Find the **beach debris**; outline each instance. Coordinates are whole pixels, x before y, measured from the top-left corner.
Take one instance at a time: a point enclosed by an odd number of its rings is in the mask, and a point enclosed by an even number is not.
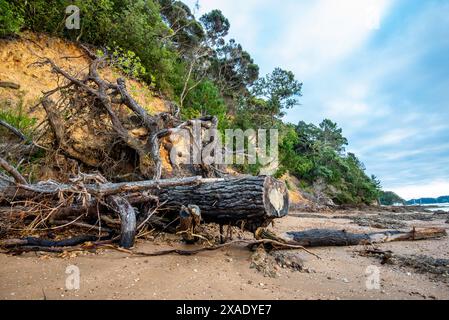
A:
[[[359,252],[360,255],[374,257],[381,260],[381,264],[399,265],[397,266],[410,268],[415,270],[419,273],[427,273],[449,282],[449,259],[442,259],[424,255],[408,255],[396,254],[391,251],[386,251],[379,249],[367,249]],[[412,276],[411,272],[406,272],[407,275]]]
[[[447,236],[446,230],[442,228],[415,228],[412,230],[407,232],[394,230],[382,232],[365,234],[361,233],[352,233],[342,230],[316,229],[298,232],[287,232],[286,237],[291,241],[288,243],[293,243],[307,247],[347,246],[367,245],[390,242],[401,241],[413,241],[435,239],[439,239]]]

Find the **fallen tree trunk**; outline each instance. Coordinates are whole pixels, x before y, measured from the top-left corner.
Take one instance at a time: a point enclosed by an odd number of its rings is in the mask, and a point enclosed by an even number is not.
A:
[[[287,187],[284,183],[271,177],[263,176],[257,177],[249,177],[226,179],[203,179],[202,183],[197,185],[169,187],[159,191],[160,202],[167,202],[162,208],[177,214],[179,213],[182,206],[195,205],[199,207],[201,211],[201,216],[206,223],[217,223],[223,225],[233,225],[243,227],[247,230],[254,232],[260,227],[267,227],[275,218],[281,218],[287,215],[289,211],[289,199]]]
[[[394,231],[388,231],[376,233],[364,234],[359,234],[349,233],[345,231],[320,229],[309,230],[300,232],[287,232],[288,243],[292,243],[307,247],[349,246],[373,244],[402,241],[412,241],[438,239],[447,236],[446,230],[441,228],[424,228],[422,229],[414,229],[410,232]],[[265,234],[261,231],[260,237],[270,237]]]
[[[25,199],[35,196],[52,195],[57,196],[61,193],[68,193],[77,194],[84,192],[100,197],[103,196],[109,196],[122,193],[137,192],[170,187],[188,185],[196,185],[202,182],[202,177],[191,177],[189,178],[145,181],[124,183],[85,184],[80,185],[72,184],[63,184],[52,182],[47,182],[31,185],[10,185],[0,190],[0,194],[2,194],[3,198]]]

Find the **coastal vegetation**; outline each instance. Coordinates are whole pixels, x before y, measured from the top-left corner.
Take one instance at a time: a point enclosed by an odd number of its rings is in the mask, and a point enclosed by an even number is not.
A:
[[[377,177],[367,175],[365,167],[355,154],[345,151],[349,141],[344,137],[342,129],[330,119],[323,120],[318,126],[301,121],[297,124],[286,123],[284,119],[287,110],[299,107],[302,90],[302,84],[291,71],[277,68],[267,75],[262,75],[256,62],[237,40],[227,37],[232,24],[219,10],[214,10],[198,18],[192,9],[182,2],[173,0],[36,0],[32,1],[14,0],[0,0],[0,37],[15,37],[25,30],[49,34],[70,40],[94,45],[101,51],[108,51],[115,59],[116,66],[129,76],[143,81],[151,88],[179,106],[184,119],[212,115],[219,119],[219,129],[238,128],[245,130],[250,128],[279,129],[280,163],[276,176],[280,177],[288,173],[299,179],[301,189],[311,193],[320,189],[337,204],[370,204],[379,199],[381,187]],[[65,20],[69,14],[63,15],[68,5],[76,5],[80,10],[81,22],[80,29],[69,30],[65,26]],[[258,174],[261,167],[257,165],[238,166],[241,172]],[[383,196],[388,202],[398,200],[384,192]],[[0,118],[10,116],[0,113]]]

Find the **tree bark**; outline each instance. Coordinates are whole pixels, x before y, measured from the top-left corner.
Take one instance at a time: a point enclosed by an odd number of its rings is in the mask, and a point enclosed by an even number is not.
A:
[[[396,231],[388,231],[376,233],[364,234],[355,234],[344,231],[336,230],[317,229],[300,232],[288,232],[287,235],[289,240],[293,241],[293,243],[306,247],[318,247],[341,246],[351,246],[373,244],[402,241],[412,241],[436,239],[447,236],[447,233],[445,229],[437,228],[425,228],[423,229],[414,229],[410,232]]]
[[[289,211],[289,199],[287,187],[284,183],[271,177],[262,176],[260,177],[250,177],[226,179],[204,179],[200,185],[194,186],[187,186],[169,187],[164,189],[159,192],[160,202],[167,202],[162,208],[177,214],[180,210],[182,206],[196,205],[200,208],[202,217],[206,223],[216,223],[224,225],[233,225],[243,227],[252,232],[256,231],[260,227],[268,226],[274,219],[283,217],[287,215]]]
[[[108,203],[115,212],[120,215],[121,221],[121,233],[120,246],[126,249],[132,248],[134,246],[137,224],[136,217],[136,213],[134,209],[126,199],[119,196],[111,196],[107,199]]]
[[[0,87],[3,88],[15,89],[16,90],[20,89],[20,85],[15,83],[10,82],[6,82],[0,81]]]
[[[26,141],[27,139],[25,135],[19,130],[10,124],[5,121],[4,121],[0,119],[0,126],[1,126],[5,128],[10,131],[22,141]]]
[[[0,168],[2,168],[12,176],[18,185],[19,184],[26,185],[27,183],[26,179],[18,172],[16,168],[15,168],[7,162],[7,161],[0,157]]]
[[[58,196],[59,193],[76,193],[85,192],[99,197],[108,196],[124,193],[139,192],[169,187],[188,185],[193,185],[201,183],[202,179],[201,177],[188,177],[190,178],[171,179],[152,181],[154,180],[124,183],[87,184],[81,186],[69,184],[49,183],[43,183],[31,185],[10,185],[4,188],[0,188],[0,193],[3,198],[10,199],[25,199],[40,195],[43,196],[48,195]]]

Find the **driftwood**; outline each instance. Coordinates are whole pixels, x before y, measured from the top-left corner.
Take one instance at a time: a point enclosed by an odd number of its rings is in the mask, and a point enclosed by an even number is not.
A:
[[[2,168],[13,177],[18,184],[26,185],[27,183],[26,179],[18,172],[16,168],[15,168],[7,162],[7,161],[0,157],[0,168]]]
[[[0,246],[6,248],[22,246],[26,246],[49,247],[65,247],[76,246],[87,242],[96,241],[100,240],[98,236],[92,236],[86,235],[88,236],[81,236],[73,238],[57,241],[43,239],[30,237],[23,239],[18,239],[0,240]],[[110,238],[111,237],[106,237],[102,239]]]
[[[6,88],[13,89],[17,90],[20,89],[20,85],[12,82],[8,82],[0,81],[0,88]]]
[[[52,181],[43,182],[38,184],[24,185],[10,185],[0,190],[4,199],[26,199],[35,196],[57,196],[62,193],[76,194],[85,193],[99,197],[102,197],[114,195],[122,193],[139,192],[156,189],[195,184],[201,183],[202,179],[201,177],[191,177],[187,178],[143,181],[124,183],[87,184],[78,185],[72,184],[63,184]]]
[[[71,224],[67,217],[83,217],[92,219],[109,213],[114,213],[120,217],[121,230],[120,245],[124,248],[129,248],[133,246],[138,223],[141,228],[150,218],[135,210],[134,205],[141,210],[153,202],[159,203],[157,210],[175,220],[185,207],[194,208],[200,218],[194,225],[198,225],[201,218],[204,222],[239,226],[253,232],[258,228],[268,226],[274,219],[286,216],[289,208],[288,193],[285,183],[278,181],[272,177],[262,177],[248,177],[224,179],[203,179],[199,177],[123,183],[107,183],[85,184],[75,178],[73,184],[62,184],[54,182],[48,182],[28,185],[16,184],[11,183],[2,189],[1,201],[11,202],[20,200],[25,201],[36,198],[54,202],[55,208],[48,219],[49,223],[62,226],[71,225],[75,227],[83,221],[74,220]],[[60,204],[60,198],[69,199],[74,196],[83,198],[82,203],[70,201]],[[191,228],[182,229],[178,232],[186,232]],[[90,224],[83,223],[82,228]],[[144,194],[151,191],[152,195]],[[15,216],[20,217],[20,211]],[[36,218],[41,213],[36,212]],[[186,234],[187,238],[192,237]]]
[[[437,239],[447,236],[446,230],[441,228],[416,228],[408,232],[398,231],[388,231],[376,233],[364,234],[359,234],[349,233],[345,231],[333,230],[321,230],[317,229],[300,232],[287,232],[288,243],[293,243],[307,247],[349,246],[375,244],[402,241],[413,241]]]
[[[110,196],[107,200],[108,203],[114,211],[120,215],[121,219],[121,233],[120,246],[126,249],[130,248],[134,246],[135,237],[137,225],[136,218],[136,213],[134,209],[126,199],[119,196]]]
[[[5,128],[11,132],[22,141],[26,141],[27,139],[25,135],[19,130],[10,124],[5,121],[0,119],[0,126],[1,126]]]

